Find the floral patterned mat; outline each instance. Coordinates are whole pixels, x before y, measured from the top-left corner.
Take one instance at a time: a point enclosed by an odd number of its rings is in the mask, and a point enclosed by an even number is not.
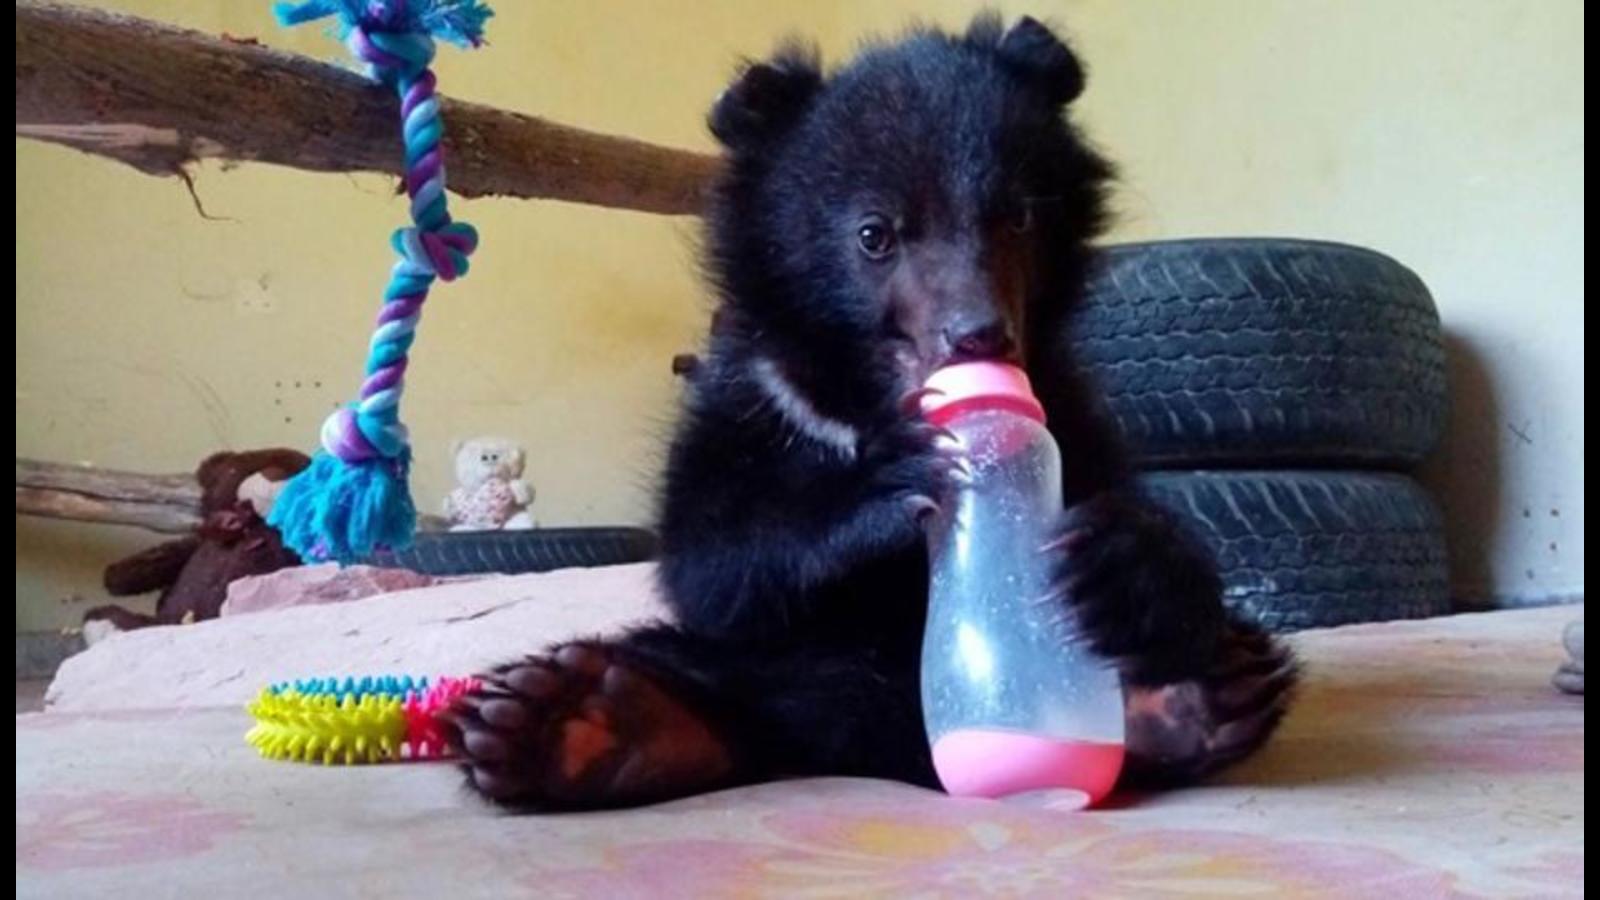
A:
[[[242,743],[246,716],[233,708],[26,714],[17,718],[16,882],[18,897],[547,897],[551,898],[958,897],[1578,897],[1583,893],[1583,698],[1557,694],[1548,681],[1561,658],[1560,629],[1582,610],[1566,607],[1310,632],[1295,639],[1311,673],[1299,705],[1272,748],[1216,785],[1161,796],[1120,798],[1112,808],[1086,815],[948,797],[892,783],[842,779],[800,781],[742,789],[633,812],[508,818],[466,796],[451,766],[431,764],[329,769],[261,761]]]

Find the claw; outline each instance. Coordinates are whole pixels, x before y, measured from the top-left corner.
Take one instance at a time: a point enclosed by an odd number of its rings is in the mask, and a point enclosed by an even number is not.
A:
[[[1039,547],[1037,552],[1044,554],[1052,553],[1061,551],[1072,552],[1082,547],[1092,536],[1093,532],[1086,528],[1071,529],[1062,535],[1047,542]]]
[[[915,494],[907,497],[904,502],[913,519],[920,522],[940,512],[940,506],[933,498],[919,494]]]
[[[898,402],[899,407],[904,414],[921,416],[922,412],[922,401],[929,396],[941,395],[945,392],[935,388],[921,387],[903,394]]]
[[[931,443],[938,443],[941,439],[961,444],[959,437],[945,427],[931,423],[918,421],[911,426],[913,431],[921,438]]]

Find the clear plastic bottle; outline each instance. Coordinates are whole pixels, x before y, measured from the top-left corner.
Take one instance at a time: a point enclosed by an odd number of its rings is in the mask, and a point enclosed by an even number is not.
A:
[[[1040,551],[1062,511],[1061,459],[1024,372],[1010,365],[982,362],[953,365],[933,374],[926,386],[935,391],[923,400],[924,415],[960,438],[971,477],[930,525],[931,594],[923,652],[922,692],[925,720],[937,774],[949,794],[963,796],[1034,797],[1056,807],[1082,808],[1101,800],[1116,781],[1123,760],[1124,714],[1120,679],[1114,668],[1076,640],[1067,600],[1051,596],[1051,556]]]

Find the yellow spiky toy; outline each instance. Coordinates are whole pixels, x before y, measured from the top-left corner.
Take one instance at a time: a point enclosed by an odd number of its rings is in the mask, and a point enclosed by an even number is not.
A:
[[[428,679],[382,677],[357,679],[315,679],[266,687],[247,708],[255,722],[245,739],[266,758],[327,764],[359,764],[401,760],[441,759],[451,754],[437,718],[455,698],[477,687],[476,679],[442,678],[430,685]]]

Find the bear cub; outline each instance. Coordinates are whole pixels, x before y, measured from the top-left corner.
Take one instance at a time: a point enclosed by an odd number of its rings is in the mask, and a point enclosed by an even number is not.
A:
[[[1064,340],[1091,265],[1111,169],[1070,124],[1067,113],[1085,85],[1075,54],[1040,22],[983,16],[960,36],[925,30],[864,50],[850,65],[825,75],[814,52],[795,45],[744,69],[711,110],[709,126],[727,155],[706,219],[706,271],[721,300],[707,351],[688,388],[660,490],[660,587],[674,621],[550,648],[485,674],[483,688],[453,708],[451,734],[474,790],[514,809],[560,809],[632,806],[765,779],[810,775],[866,775],[937,787],[919,711],[919,655],[928,586],[922,518],[946,498],[960,460],[917,414],[918,387],[932,370],[956,360],[1009,359],[1027,365],[1064,456],[1066,513],[1045,547],[1056,573],[1054,597],[1097,651],[1118,664],[1127,689],[1128,785],[1192,782],[1259,748],[1284,713],[1297,672],[1288,651],[1268,636],[1226,615],[1214,566],[1140,491]]]

